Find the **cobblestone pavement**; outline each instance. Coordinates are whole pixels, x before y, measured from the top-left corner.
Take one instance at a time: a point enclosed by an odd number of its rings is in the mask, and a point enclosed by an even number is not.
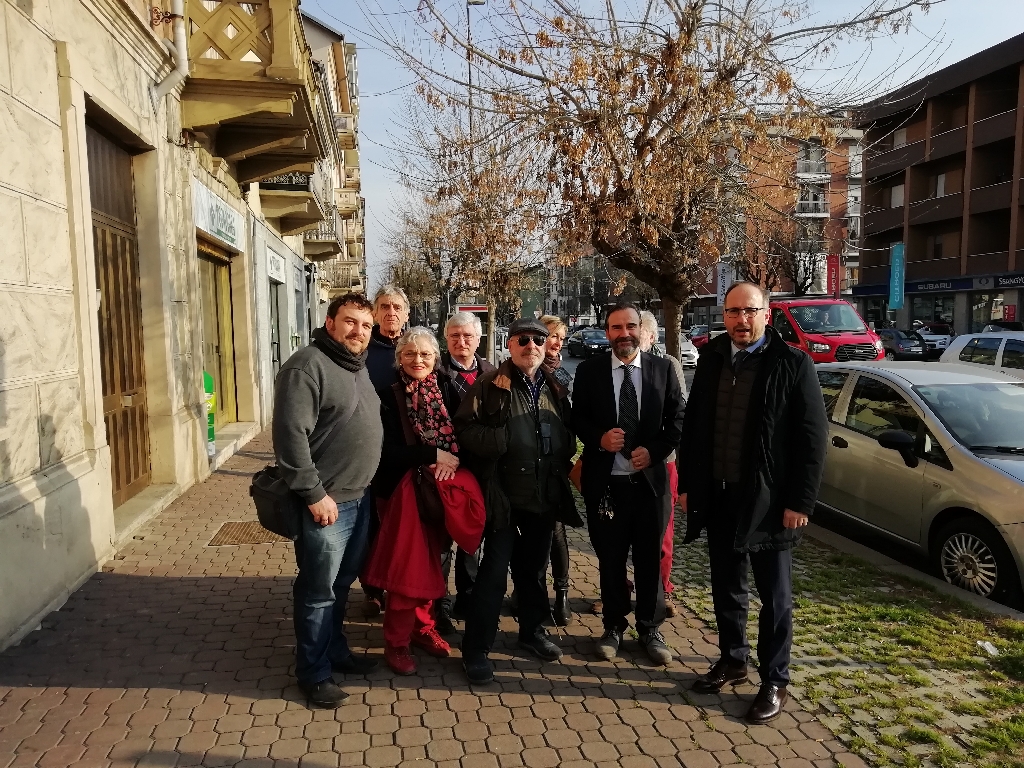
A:
[[[584,531],[573,533],[573,608],[584,613],[556,637],[566,654],[560,663],[543,664],[515,650],[515,620],[503,618],[495,651],[496,683],[472,688],[466,682],[457,650],[446,661],[420,656],[419,676],[397,677],[384,667],[365,677],[350,677],[342,683],[351,696],[338,710],[308,709],[292,678],[291,584],[295,564],[289,544],[209,547],[208,543],[223,522],[256,518],[247,494],[248,477],[269,459],[270,435],[264,432],[206,482],[191,489],[147,526],[38,630],[0,656],[0,768],[12,766],[231,766],[291,768],[314,766],[443,766],[447,768],[668,767],[704,768],[737,763],[797,768],[862,767],[863,763],[795,701],[772,726],[748,727],[740,719],[757,689],[751,683],[725,696],[697,696],[687,689],[716,655],[715,637],[703,621],[685,611],[664,625],[666,638],[679,658],[665,669],[652,667],[632,639],[614,663],[595,661],[592,642],[600,633],[600,620],[586,612],[596,594],[597,567]],[[382,660],[381,623],[361,617],[362,592],[352,591],[349,636],[353,645]]]

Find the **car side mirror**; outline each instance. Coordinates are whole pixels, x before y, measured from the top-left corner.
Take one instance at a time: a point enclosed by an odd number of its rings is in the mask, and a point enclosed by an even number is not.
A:
[[[918,466],[919,461],[914,452],[914,447],[916,442],[916,438],[906,432],[899,430],[887,430],[880,433],[877,437],[878,442],[881,447],[899,452],[905,463],[908,467],[913,468]]]

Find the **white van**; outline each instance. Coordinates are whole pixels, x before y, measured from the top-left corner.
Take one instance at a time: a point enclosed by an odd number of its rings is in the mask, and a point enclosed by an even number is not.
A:
[[[1024,332],[1010,331],[1001,331],[976,334],[968,334],[956,337],[940,358],[941,363],[955,363],[983,367],[989,370],[996,370],[1024,380]]]

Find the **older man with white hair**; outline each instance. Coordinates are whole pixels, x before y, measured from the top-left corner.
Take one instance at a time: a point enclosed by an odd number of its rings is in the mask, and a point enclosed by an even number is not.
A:
[[[409,319],[410,303],[407,294],[399,287],[389,283],[378,290],[374,299],[374,325],[369,346],[369,351],[366,365],[370,378],[377,390],[388,387],[398,379],[395,364],[395,345]]]
[[[438,373],[439,378],[448,378],[452,385],[451,391],[457,396],[454,412],[478,377],[495,370],[493,365],[477,353],[482,335],[482,325],[479,317],[472,313],[463,311],[453,314],[446,322],[444,332],[448,350],[442,353]],[[445,635],[456,632],[451,617],[462,618],[466,615],[479,564],[479,553],[467,553],[456,546],[455,563],[455,579],[456,595],[454,601],[450,595],[435,602],[435,619],[438,631]],[[452,554],[450,549],[443,554],[442,567],[446,584],[451,571]]]

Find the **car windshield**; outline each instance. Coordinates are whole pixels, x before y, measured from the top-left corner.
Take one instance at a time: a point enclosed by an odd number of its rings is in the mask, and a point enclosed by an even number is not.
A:
[[[803,332],[814,333],[865,332],[865,326],[856,312],[848,303],[835,303],[833,304],[819,304],[799,306],[790,306],[790,312],[798,325]]]
[[[923,326],[920,330],[922,333],[934,335],[951,335],[952,332],[950,326],[942,324],[932,324]]]
[[[700,325],[691,327],[689,334],[692,336],[698,336],[703,335],[707,333],[707,326],[701,326]]]
[[[973,451],[999,453],[1024,453],[1024,384],[993,383],[989,384],[962,384],[919,386],[914,388],[958,440]]]
[[[917,341],[924,341],[920,335],[917,331],[908,330],[904,331],[897,330],[896,333],[900,339],[907,339]]]
[[[604,332],[598,331],[584,331],[583,334],[583,339],[586,341],[592,341],[606,338]]]

